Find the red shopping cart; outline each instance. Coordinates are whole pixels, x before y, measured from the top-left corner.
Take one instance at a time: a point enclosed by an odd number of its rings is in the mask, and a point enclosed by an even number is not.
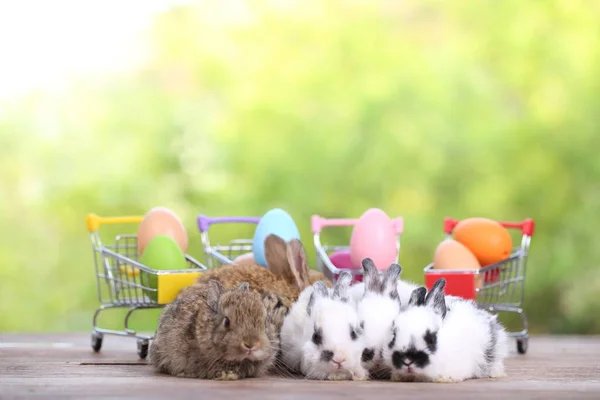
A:
[[[508,335],[517,339],[517,349],[520,354],[526,354],[528,345],[528,322],[526,314],[522,307],[524,292],[525,277],[529,248],[535,229],[535,222],[531,219],[527,219],[521,222],[499,222],[503,227],[510,229],[520,229],[522,236],[520,245],[513,248],[511,255],[504,260],[484,267],[479,270],[435,270],[432,262],[424,268],[425,282],[428,289],[440,278],[445,278],[446,282],[445,294],[452,295],[474,300],[483,308],[495,313],[502,312],[519,314],[522,322],[522,330],[515,332],[510,332]],[[444,221],[444,232],[447,238],[451,237],[454,229],[460,221],[447,217]],[[477,284],[478,280],[481,284]]]

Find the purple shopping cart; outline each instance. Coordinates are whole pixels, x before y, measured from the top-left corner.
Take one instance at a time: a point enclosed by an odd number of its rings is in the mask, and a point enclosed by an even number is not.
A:
[[[211,217],[204,215],[199,215],[197,219],[198,228],[201,235],[201,241],[205,257],[205,265],[209,268],[215,268],[224,264],[232,264],[235,258],[246,253],[252,253],[252,238],[246,238],[230,240],[228,244],[212,244],[209,235],[210,226],[217,224],[252,224],[256,225],[260,221],[260,217],[241,216],[225,217]]]

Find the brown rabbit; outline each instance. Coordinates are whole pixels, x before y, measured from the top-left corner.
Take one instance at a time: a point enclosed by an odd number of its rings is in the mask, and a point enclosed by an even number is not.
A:
[[[324,281],[328,287],[332,287],[332,283],[321,272],[311,271],[308,265],[305,252],[301,240],[294,239],[287,243],[277,235],[271,234],[265,238],[265,257],[267,261],[267,268],[256,265],[226,265],[202,273],[197,280],[198,283],[206,282],[210,280],[218,280],[227,288],[232,288],[243,282],[248,282],[251,289],[263,294],[273,294],[280,298],[284,305],[288,307],[297,300],[300,292],[317,281]]]
[[[271,316],[282,320],[287,309],[278,306],[278,299],[272,295],[263,296],[249,289],[248,283],[242,281],[236,288],[226,289],[217,281],[212,280],[205,283],[193,285],[183,289],[174,301],[165,306],[161,314],[158,328],[149,350],[149,361],[157,371],[181,377],[226,380],[232,380],[259,376],[264,374],[273,366],[279,346],[278,333],[270,320]]]

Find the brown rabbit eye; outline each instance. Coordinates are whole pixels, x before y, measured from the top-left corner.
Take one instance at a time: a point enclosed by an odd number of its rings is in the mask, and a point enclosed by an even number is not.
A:
[[[230,326],[230,321],[228,317],[225,317],[224,320],[224,326],[225,328],[229,328]]]

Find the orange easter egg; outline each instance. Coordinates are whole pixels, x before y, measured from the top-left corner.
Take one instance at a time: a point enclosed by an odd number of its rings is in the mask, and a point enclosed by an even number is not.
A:
[[[176,214],[164,207],[155,207],[148,212],[138,227],[138,233],[137,237],[138,245],[138,252],[142,254],[147,244],[157,235],[167,235],[174,239],[184,254],[187,253],[188,245],[188,236],[183,224]]]
[[[440,243],[436,249],[434,256],[434,269],[443,270],[479,270],[481,267],[476,258],[470,250],[462,244],[452,239],[446,239]],[[482,284],[482,276],[477,275],[476,280],[476,287],[480,288]]]
[[[468,248],[475,256],[481,265],[485,266],[493,264],[508,258],[511,254],[512,250],[512,239],[508,230],[499,223],[493,220],[485,218],[469,218],[459,222],[456,226],[453,233],[453,238]]]

